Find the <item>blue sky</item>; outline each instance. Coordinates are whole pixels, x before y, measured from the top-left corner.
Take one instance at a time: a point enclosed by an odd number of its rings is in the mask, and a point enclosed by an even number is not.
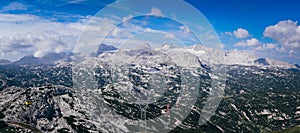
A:
[[[278,0],[274,1],[270,0],[230,0],[225,2],[221,0],[200,0],[201,2],[194,0],[185,0],[197,8],[207,17],[214,27],[219,34],[228,31],[233,31],[239,28],[247,29],[250,33],[252,35],[259,38],[263,36],[263,33],[266,27],[268,26],[277,24],[280,21],[286,20],[299,21],[300,19],[300,14],[299,16],[300,9],[299,7],[300,1],[294,0]],[[228,39],[223,39],[222,42],[235,43],[227,40]],[[267,38],[260,38],[264,40],[269,41]]]
[[[300,20],[299,9],[300,2],[296,0],[280,0],[276,1],[266,0],[230,0],[226,1],[220,0],[184,0],[198,10],[207,18],[219,37],[222,44],[226,50],[241,50],[251,52],[260,56],[283,60],[292,63],[296,63],[300,64],[300,30],[298,22]],[[97,12],[108,5],[116,1],[113,0],[34,0],[30,1],[24,0],[19,0],[15,1],[0,1],[0,27],[3,31],[0,31],[0,58],[16,60],[25,55],[32,54],[36,56],[42,56],[48,52],[69,52],[75,49],[78,38],[81,34],[84,27]],[[154,15],[171,16],[175,19],[182,16],[172,16],[168,11],[178,10],[177,14],[183,14],[187,15],[183,19],[190,22],[194,22],[198,19],[184,10],[174,4],[163,6],[153,4],[153,7],[146,7],[148,4],[143,1],[135,1],[134,3],[141,6],[141,8],[145,8],[145,12],[154,13]],[[124,12],[116,11],[110,14],[117,14],[109,21],[120,21]],[[161,23],[156,23],[151,25],[147,25],[151,32],[156,27],[161,26]],[[177,29],[183,33],[190,30],[186,27],[177,25]],[[200,22],[195,24],[205,23],[201,18]],[[168,28],[163,31],[170,31]],[[130,13],[134,14],[132,11],[127,11]],[[134,29],[140,27],[130,27]],[[190,29],[195,30],[192,26]]]

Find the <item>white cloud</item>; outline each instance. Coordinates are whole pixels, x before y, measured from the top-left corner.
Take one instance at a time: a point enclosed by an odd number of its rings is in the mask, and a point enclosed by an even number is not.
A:
[[[251,36],[247,30],[242,28],[238,28],[238,29],[232,32],[228,32],[228,31],[224,33],[229,36],[234,36],[236,38],[240,39],[247,38]]]
[[[133,35],[130,30],[131,29],[125,28],[115,27],[117,28],[113,28],[115,29],[111,32],[112,37],[117,38],[127,38],[131,36],[132,35]]]
[[[133,16],[131,15],[127,15],[129,16],[123,17],[122,22],[125,22],[133,18]]]
[[[278,46],[277,45],[272,43],[263,44],[265,45],[265,48],[270,49],[274,49]]]
[[[220,44],[220,46],[223,50],[226,46],[225,44]]]
[[[164,16],[161,10],[157,8],[152,7],[151,11],[148,15],[160,16]]]
[[[0,10],[3,12],[10,11],[23,10],[27,10],[27,6],[23,4],[17,2],[13,2],[9,4],[10,5],[5,6]]]
[[[179,28],[181,32],[183,32],[185,34],[190,34],[191,32],[191,31],[188,26],[180,26]]]
[[[45,55],[49,52],[53,52],[72,51],[76,43],[76,41],[81,32],[84,25],[84,21],[80,22],[71,23],[53,22],[39,17],[34,15],[23,15],[25,14],[18,15],[4,14],[0,14],[0,47],[1,58],[8,58],[12,60],[15,60],[25,55],[29,54],[33,54],[38,57]],[[13,53],[17,57],[11,56]]]
[[[68,0],[67,3],[70,4],[75,4],[87,1],[88,0]]]
[[[89,18],[89,24],[84,26],[82,33],[78,39],[77,44],[74,49],[73,52],[78,53],[76,52],[85,53],[89,53],[94,50],[95,51],[98,47],[99,44],[103,42],[109,33],[112,29],[116,28],[115,26],[119,20],[117,21],[113,19],[104,17],[105,18],[96,17],[93,17]]]
[[[226,35],[233,36],[233,33],[231,32],[225,32]]]
[[[145,32],[154,32],[154,30],[150,28],[144,27],[140,25],[135,24],[130,21],[126,21],[126,19],[128,19],[132,16],[128,16],[123,18],[124,19],[116,20],[120,18],[106,18],[94,17],[89,21],[89,25],[88,25],[84,28],[83,33],[81,35],[73,52],[88,53],[98,48],[99,43],[104,43],[112,45],[117,46],[121,44],[125,41],[128,41],[133,38],[137,35],[142,33]],[[122,25],[116,26],[117,25],[118,25],[120,20],[121,22],[122,20],[127,22]],[[133,41],[136,42],[140,42],[138,41]]]
[[[233,45],[235,46],[248,47],[253,47],[258,46],[262,43],[258,41],[260,40],[257,40],[256,38],[252,38],[250,39],[241,41]]]
[[[245,29],[241,28],[239,28],[233,32],[233,35],[237,38],[246,38],[250,36],[249,32]]]
[[[2,24],[5,23],[15,23],[27,21],[35,21],[39,19],[40,19],[40,18],[34,15],[23,14],[19,15],[11,14],[0,14],[0,21]]]
[[[253,50],[263,51],[267,51],[271,50],[275,51],[279,51],[278,44],[270,43],[261,43],[261,45],[260,45]]]
[[[283,50],[287,52],[291,50],[300,50],[300,27],[297,22],[294,22],[290,20],[283,20],[285,21],[281,21],[275,25],[271,26],[268,26],[263,33],[265,37],[268,37],[274,40],[275,40],[281,44]]]
[[[173,34],[169,33],[165,33],[164,37],[167,39],[172,39],[176,38]]]

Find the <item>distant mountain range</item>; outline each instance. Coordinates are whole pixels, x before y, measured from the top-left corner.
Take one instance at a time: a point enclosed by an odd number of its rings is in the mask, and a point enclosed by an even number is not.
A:
[[[71,53],[50,53],[40,58],[28,55],[15,62],[0,59],[0,132],[63,132],[139,132],[145,129],[149,132],[159,132],[161,125],[171,127],[176,127],[170,132],[271,132],[298,126],[300,122],[300,108],[299,103],[300,95],[299,66],[266,58],[260,58],[244,52],[236,51],[224,51],[226,75],[221,75],[217,73],[213,73],[214,67],[223,66],[210,60],[212,49],[199,45],[190,46],[185,49],[167,44],[155,49],[148,44],[141,45],[135,49],[118,49],[111,45],[101,44],[94,56],[86,56],[84,60],[76,65],[75,54]],[[216,110],[211,110],[217,105],[208,103],[212,92],[223,92],[215,98],[221,100]],[[206,113],[213,113],[212,117],[202,125],[198,124]],[[192,107],[185,116],[178,107]],[[155,101],[145,104],[141,102],[149,96]],[[146,120],[154,125],[140,124],[140,120]],[[165,117],[169,109],[172,111],[167,119],[159,119]],[[103,99],[103,105],[99,100],[100,95]],[[215,82],[224,88],[214,86]],[[198,92],[197,97],[194,95],[193,91]],[[195,104],[191,102],[194,96]],[[222,80],[226,76],[226,83]],[[112,113],[117,114],[112,117]]]
[[[11,63],[11,61],[2,59],[0,59],[0,65],[6,65]]]
[[[71,57],[74,55],[71,53],[66,53],[63,52],[59,53],[49,53],[42,57],[41,58],[35,57],[32,55],[28,55],[21,58],[21,59],[14,62],[10,62],[9,60],[0,60],[0,65],[35,65],[52,64],[56,64],[54,63],[61,61],[66,62],[70,62],[72,61]]]
[[[225,51],[224,53],[225,61],[225,65],[232,65],[255,66],[263,66],[272,67],[293,68],[300,68],[299,64],[291,64],[284,62],[267,58],[263,58],[255,56],[255,55],[240,51],[236,51],[232,50],[234,51]],[[5,60],[1,59],[0,61],[0,65],[36,65],[51,64],[55,64],[59,62],[72,62],[73,60],[73,53],[68,53],[63,52],[59,53],[49,53],[44,56],[40,58],[34,57],[33,55],[29,55],[25,56],[19,60],[14,62],[8,61],[10,60]],[[186,48],[185,50],[187,50],[192,54],[198,57],[200,61],[204,64],[208,63],[208,59],[211,58],[207,56],[212,50],[212,49],[199,45],[194,45]],[[98,49],[95,55],[93,56],[97,57],[108,52],[113,52],[119,49],[111,45],[104,44],[100,44]],[[176,47],[171,44],[163,44],[161,48],[158,49],[164,51],[170,49],[183,50],[183,48]],[[151,49],[149,44],[148,43],[145,48],[143,47],[139,48],[147,50]],[[212,63],[214,62],[209,62]]]

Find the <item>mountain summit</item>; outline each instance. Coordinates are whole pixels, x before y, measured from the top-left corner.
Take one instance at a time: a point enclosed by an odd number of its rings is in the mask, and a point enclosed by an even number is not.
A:
[[[117,50],[117,48],[111,45],[104,44],[100,44],[100,45],[97,51],[97,55],[96,53],[97,56],[107,51],[112,51]]]

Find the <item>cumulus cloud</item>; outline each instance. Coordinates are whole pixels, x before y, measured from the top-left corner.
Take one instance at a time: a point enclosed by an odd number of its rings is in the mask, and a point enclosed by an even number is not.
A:
[[[109,33],[113,31],[111,30],[117,27],[116,26],[114,26],[118,24],[120,20],[116,20],[112,18],[102,17],[90,17],[88,22],[89,24],[84,26],[84,30],[83,28],[82,33],[80,36],[77,41],[77,44],[74,49],[73,52],[78,53],[89,53],[94,50],[98,48],[99,44],[100,43],[101,43],[107,38],[108,38]]]
[[[173,34],[169,33],[165,33],[164,37],[167,39],[172,39],[176,38]]]
[[[300,27],[297,22],[294,22],[290,20],[283,20],[285,21],[281,21],[275,25],[271,26],[268,26],[265,30],[263,34],[266,37],[268,37],[280,43],[281,45],[281,50],[288,52],[288,51],[293,50],[300,50]]]
[[[27,10],[27,6],[21,3],[15,2],[10,3],[9,5],[5,6],[0,10],[3,12],[10,11],[23,10]]]
[[[239,28],[233,32],[233,35],[237,38],[246,38],[250,36],[249,32],[245,29],[241,28]]]
[[[160,16],[164,16],[161,10],[157,8],[152,7],[151,11],[148,15]]]
[[[190,34],[191,32],[191,31],[188,26],[180,26],[179,28],[181,32],[183,32],[185,34]]]
[[[265,48],[270,49],[275,49],[277,46],[277,44],[269,43],[265,44],[264,43]]]
[[[264,51],[270,51],[270,50],[274,51],[278,51],[279,50],[278,45],[279,44],[271,43],[261,43],[261,45],[260,45],[253,50]]]
[[[238,29],[232,32],[225,32],[226,35],[233,36],[236,38],[240,39],[247,38],[251,36],[247,30],[242,28],[238,28]]]
[[[258,46],[262,43],[258,41],[260,40],[255,39],[257,38],[252,38],[250,39],[241,41],[235,44],[234,45],[234,46],[247,47],[253,47]]]
[[[115,29],[111,32],[111,36],[109,37],[118,38],[127,38],[133,35],[130,30],[131,29],[126,28],[122,28],[118,27],[117,28],[113,28]]]
[[[133,20],[131,21],[132,16],[130,14],[129,16],[121,18],[117,18],[115,17],[111,18],[99,17],[94,17],[89,21],[89,25],[85,26],[85,27],[82,34],[81,35],[73,52],[78,53],[89,53],[94,50],[98,48],[99,43],[104,43],[116,46],[118,47],[119,45],[132,39],[134,40],[138,40],[139,39],[133,39],[136,36],[145,32],[158,32],[146,26],[148,24],[146,23],[138,24],[134,23],[135,21]],[[125,21],[126,22],[119,25],[118,25],[120,20],[124,22]],[[136,42],[142,42],[142,40],[137,41],[133,41]]]
[[[0,58],[9,58],[16,61],[17,57],[11,57],[12,54],[20,56],[23,56],[27,54],[33,54],[37,57],[40,57],[50,52],[55,52],[70,51],[74,48],[77,39],[81,32],[81,28],[85,25],[81,22],[69,23],[55,22],[47,20],[34,15],[26,15],[22,14],[18,15],[4,14],[0,14],[0,51],[1,55]]]

